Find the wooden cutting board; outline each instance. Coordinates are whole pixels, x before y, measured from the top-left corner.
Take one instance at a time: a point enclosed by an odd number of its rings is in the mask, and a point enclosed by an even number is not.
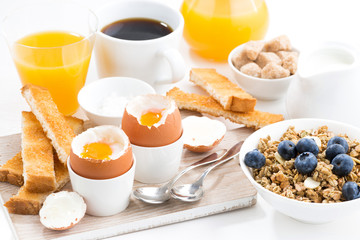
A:
[[[179,222],[211,215],[251,206],[256,203],[256,191],[243,173],[236,158],[220,166],[212,171],[205,180],[205,195],[203,199],[197,202],[191,203],[187,203],[172,199],[165,203],[160,205],[150,205],[137,200],[132,197],[129,205],[127,209],[121,213],[113,216],[105,217],[95,217],[87,215],[74,228],[64,231],[55,231],[47,229],[40,223],[39,216],[8,214],[6,207],[1,204],[1,208],[9,219],[9,223],[17,239],[37,240],[42,239],[72,239],[76,238],[87,239],[96,239],[114,236]],[[20,151],[20,134],[6,136],[0,137],[0,164],[4,164],[9,159],[13,157],[16,153]],[[213,151],[224,148],[227,149],[240,140],[244,140],[254,131],[246,128],[239,128],[228,131],[225,136],[223,141]],[[14,194],[16,194],[18,187],[12,185],[7,183],[0,182],[0,191],[2,199],[5,203]],[[182,169],[208,154],[199,154],[184,150],[181,168]],[[196,179],[208,166],[202,166],[191,171],[180,179],[177,184],[184,183],[190,183]],[[135,181],[134,188],[146,185]],[[71,185],[69,182],[64,188],[64,190],[71,190]]]

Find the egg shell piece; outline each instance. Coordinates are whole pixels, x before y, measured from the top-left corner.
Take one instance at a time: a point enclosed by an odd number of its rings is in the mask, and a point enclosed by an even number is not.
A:
[[[174,101],[167,97],[160,95],[148,94],[150,95],[142,95],[137,97],[130,101],[125,110],[122,120],[122,128],[130,140],[132,144],[143,147],[158,147],[167,145],[176,141],[181,137],[183,129],[182,130],[181,115]],[[140,124],[140,116],[150,109],[164,109],[162,112],[162,117],[159,122],[150,127],[146,126]]]
[[[46,227],[50,229],[57,230],[65,230],[70,228],[77,224],[84,216],[86,211],[86,205],[83,199],[80,195],[75,192],[61,191],[62,192],[53,193],[48,196],[44,202],[42,207],[39,213],[40,218],[40,222]]]
[[[108,179],[120,176],[129,170],[133,163],[133,157],[131,145],[129,140],[125,133],[120,128],[113,126],[99,126],[87,130],[74,138],[71,145],[70,158],[70,166],[75,173],[83,177],[93,179]],[[111,160],[103,160],[88,158],[82,158],[81,155],[84,145],[95,142],[101,142],[109,144],[114,153],[110,156]]]
[[[204,152],[208,151],[212,149],[220,143],[224,137],[226,132],[226,128],[225,124],[217,120],[213,120],[207,117],[190,116],[185,118],[182,122],[184,131],[183,137],[184,143],[184,147],[191,151],[198,152]]]

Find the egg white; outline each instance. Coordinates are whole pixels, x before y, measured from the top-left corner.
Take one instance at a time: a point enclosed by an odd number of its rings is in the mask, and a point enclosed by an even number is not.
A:
[[[119,127],[111,126],[103,125],[105,126],[100,126],[88,129],[74,138],[71,145],[73,153],[80,157],[83,151],[84,145],[92,143],[99,142],[108,144],[112,150],[112,153],[109,158],[113,160],[117,159],[124,154],[126,150],[129,145],[129,141],[126,135]]]
[[[217,120],[213,120],[207,117],[189,116],[182,120],[183,129],[183,140],[185,144],[196,147],[197,146],[210,146],[218,140],[223,138],[226,132],[226,128],[225,124]]]
[[[171,114],[175,111],[177,107],[175,102],[169,98],[158,94],[149,94],[145,95],[141,95],[134,98],[130,101],[126,107],[126,110],[128,114],[134,116],[137,120],[140,125],[141,123],[140,119],[142,115],[146,113],[147,110],[152,109],[165,109],[161,112],[162,116],[159,122],[158,122],[153,125],[154,127],[158,127],[163,124],[165,123],[167,116]]]
[[[86,205],[83,199],[79,194],[75,192],[61,191],[62,192],[53,193],[48,196],[45,201],[39,213],[40,217],[40,222],[46,227],[52,229],[66,229],[71,227],[76,224],[84,217],[86,210]]]

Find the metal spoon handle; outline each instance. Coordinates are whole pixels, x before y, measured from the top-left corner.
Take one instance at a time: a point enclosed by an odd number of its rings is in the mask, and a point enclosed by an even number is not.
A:
[[[198,184],[202,185],[204,180],[209,173],[216,167],[230,160],[239,154],[240,149],[244,141],[242,141],[236,144],[230,149],[228,151],[222,158],[217,161],[217,163],[208,168],[200,177],[196,182]]]
[[[216,167],[234,158],[233,156],[228,158],[227,158],[213,165],[207,169],[206,170],[200,177],[196,182],[198,183],[196,184],[202,185],[204,180],[206,177],[210,172],[211,171]]]
[[[192,167],[196,167],[211,163],[215,162],[222,158],[227,152],[227,150],[223,149],[221,149],[198,161],[191,164],[188,168]]]
[[[223,157],[226,152],[226,150],[224,149],[222,149],[218,151],[214,153],[213,153],[206,157],[192,164],[188,167],[183,170],[177,175],[167,184],[166,184],[169,189],[172,187],[179,178],[189,171],[199,166],[212,163],[217,161]]]

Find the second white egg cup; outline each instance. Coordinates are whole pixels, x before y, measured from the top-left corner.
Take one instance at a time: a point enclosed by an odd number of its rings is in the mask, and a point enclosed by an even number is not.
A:
[[[133,186],[136,163],[135,157],[133,157],[133,165],[127,172],[117,177],[106,179],[91,179],[80,176],[73,171],[70,165],[70,160],[67,161],[67,165],[73,190],[81,195],[84,199],[87,205],[86,213],[93,216],[110,216],[118,213],[126,209],[129,203]]]
[[[156,147],[143,147],[132,144],[132,148],[133,152],[136,157],[137,161],[135,172],[135,180],[139,181],[143,183],[162,183],[168,181],[176,175],[178,171],[180,164],[182,156],[183,144],[183,134],[179,139],[172,143],[164,146]]]

